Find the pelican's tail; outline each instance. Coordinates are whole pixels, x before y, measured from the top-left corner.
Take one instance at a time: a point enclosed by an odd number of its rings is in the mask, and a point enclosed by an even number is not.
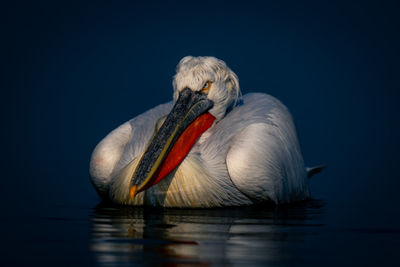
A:
[[[320,166],[310,167],[306,167],[307,177],[310,178],[314,175],[318,173],[319,173],[326,168],[326,165],[318,165]]]

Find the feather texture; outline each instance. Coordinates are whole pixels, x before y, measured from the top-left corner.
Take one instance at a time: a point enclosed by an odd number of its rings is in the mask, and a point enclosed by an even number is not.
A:
[[[173,102],[160,105],[125,123],[113,131],[100,142],[93,152],[90,167],[91,180],[93,184],[101,196],[107,196],[114,202],[127,205],[145,205],[169,207],[214,207],[248,205],[263,201],[272,201],[276,203],[284,203],[306,199],[309,195],[308,180],[293,120],[287,108],[275,98],[269,95],[258,93],[247,94],[241,98],[237,76],[229,69],[223,61],[209,57],[184,57],[178,65],[176,74],[173,81],[175,102],[178,91],[188,87],[195,91],[199,91],[207,80],[213,82],[207,97],[214,102],[214,107],[208,111],[217,118],[213,125],[200,137],[180,165],[159,183],[140,193],[132,200],[129,196],[130,181],[139,161],[155,130],[159,128],[165,117],[172,108]]]

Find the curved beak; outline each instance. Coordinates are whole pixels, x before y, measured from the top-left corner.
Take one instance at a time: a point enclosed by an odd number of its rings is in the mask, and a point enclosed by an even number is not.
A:
[[[205,94],[193,91],[188,88],[186,88],[180,92],[179,97],[173,108],[158,131],[153,135],[145,152],[140,160],[138,165],[132,176],[129,193],[132,200],[137,193],[143,191],[162,180],[168,174],[177,167],[189,152],[191,148],[202,133],[208,129],[212,124],[215,118],[210,114],[206,112],[213,106],[213,102],[207,98]]]

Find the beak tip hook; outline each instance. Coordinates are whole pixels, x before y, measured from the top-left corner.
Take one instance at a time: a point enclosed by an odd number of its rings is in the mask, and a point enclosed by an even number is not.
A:
[[[129,193],[129,197],[130,195],[131,200],[134,200],[136,194],[137,188],[137,186],[136,185],[132,185],[130,188]]]

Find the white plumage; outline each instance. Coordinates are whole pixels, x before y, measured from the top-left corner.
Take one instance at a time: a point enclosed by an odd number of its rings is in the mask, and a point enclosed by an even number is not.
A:
[[[113,131],[98,144],[93,153],[90,165],[90,171],[92,182],[101,196],[106,197],[117,203],[133,205],[145,205],[172,207],[214,207],[247,205],[264,201],[272,201],[276,203],[286,203],[305,199],[309,197],[308,180],[292,117],[286,107],[272,96],[255,92],[241,97],[237,76],[222,61],[212,57],[184,57],[178,65],[173,84],[175,92],[173,101],[177,100],[179,92],[188,87],[195,91],[201,91],[205,81],[211,81],[212,85],[207,96],[215,104],[208,112],[216,118],[213,125],[200,137],[180,165],[159,183],[140,193],[132,200],[129,196],[129,188],[133,173],[156,128],[163,123],[158,121],[171,111],[173,102],[160,105],[130,120]]]

